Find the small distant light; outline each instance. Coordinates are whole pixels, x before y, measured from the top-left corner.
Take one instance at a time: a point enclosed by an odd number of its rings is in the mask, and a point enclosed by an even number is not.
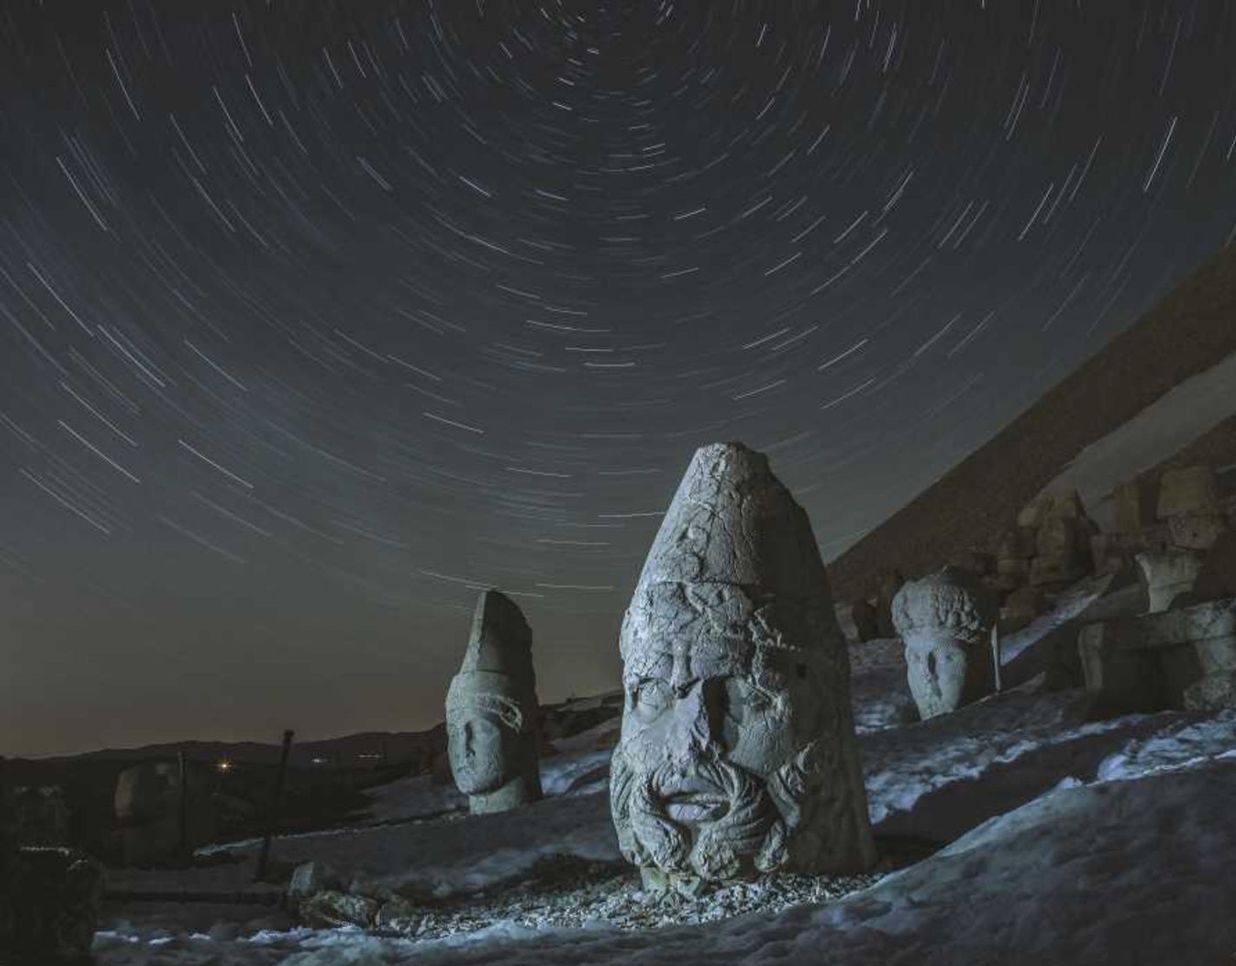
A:
[[[217,766],[218,771],[225,774],[231,770],[232,764],[229,760],[223,759],[218,762],[216,768]]]

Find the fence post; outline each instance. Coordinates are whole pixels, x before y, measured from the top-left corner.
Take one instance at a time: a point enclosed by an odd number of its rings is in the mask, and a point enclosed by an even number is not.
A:
[[[179,794],[178,805],[179,813],[178,817],[179,825],[179,848],[182,858],[186,860],[191,859],[191,851],[188,828],[188,788],[187,765],[185,752],[181,750],[177,752]]]
[[[294,731],[290,729],[284,731],[280,761],[268,814],[265,832],[254,881],[261,881],[266,877],[270,854],[271,841],[279,819],[279,812],[285,783],[289,757]]]

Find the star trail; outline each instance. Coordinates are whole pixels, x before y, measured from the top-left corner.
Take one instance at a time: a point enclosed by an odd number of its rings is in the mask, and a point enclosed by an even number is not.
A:
[[[0,6],[0,601],[5,629],[0,752],[34,754],[183,738],[270,738],[289,725],[304,737],[425,727],[441,719],[444,688],[459,659],[477,589],[496,585],[522,605],[532,626],[542,700],[608,688],[617,680],[616,628],[648,546],[694,447],[733,438],[765,451],[810,515],[826,559],[837,554],[986,439],[1236,233],[1236,10],[1220,0],[620,2],[201,2],[18,0]]]

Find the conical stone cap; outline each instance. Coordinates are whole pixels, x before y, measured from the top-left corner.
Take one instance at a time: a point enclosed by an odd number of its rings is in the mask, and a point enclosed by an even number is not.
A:
[[[459,673],[488,672],[505,675],[532,686],[535,680],[531,652],[532,635],[531,630],[520,608],[506,595],[495,589],[486,589],[478,599],[464,656]]]
[[[826,584],[824,567],[805,511],[772,472],[765,455],[736,442],[710,444],[697,450],[675,494],[644,565],[638,584],[669,583],[718,583],[771,586],[779,596],[803,599],[816,598]]]
[[[708,445],[697,450],[677,490],[646,559],[619,639],[623,651],[658,633],[658,615],[673,600],[691,601],[691,607],[711,609],[721,621],[732,609],[733,632],[768,646],[832,650],[841,646],[825,569],[806,513],[774,475],[765,456],[735,441]],[[750,609],[769,603],[777,640],[765,638],[760,629],[766,621],[754,619]]]

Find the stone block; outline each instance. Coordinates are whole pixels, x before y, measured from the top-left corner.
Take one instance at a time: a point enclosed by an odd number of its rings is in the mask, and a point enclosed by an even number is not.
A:
[[[1134,533],[1155,522],[1155,506],[1153,488],[1147,481],[1130,481],[1117,486],[1113,492],[1112,498],[1115,506],[1116,530],[1121,533]]]
[[[1207,465],[1199,465],[1165,471],[1161,479],[1156,518],[1162,520],[1183,512],[1213,509],[1217,503],[1217,490],[1213,469]]]
[[[1093,623],[1081,630],[1078,647],[1087,689],[1101,696],[1103,706],[1116,713],[1151,712],[1169,708],[1193,708],[1209,710],[1231,706],[1232,678],[1236,670],[1236,597],[1166,612]]]

